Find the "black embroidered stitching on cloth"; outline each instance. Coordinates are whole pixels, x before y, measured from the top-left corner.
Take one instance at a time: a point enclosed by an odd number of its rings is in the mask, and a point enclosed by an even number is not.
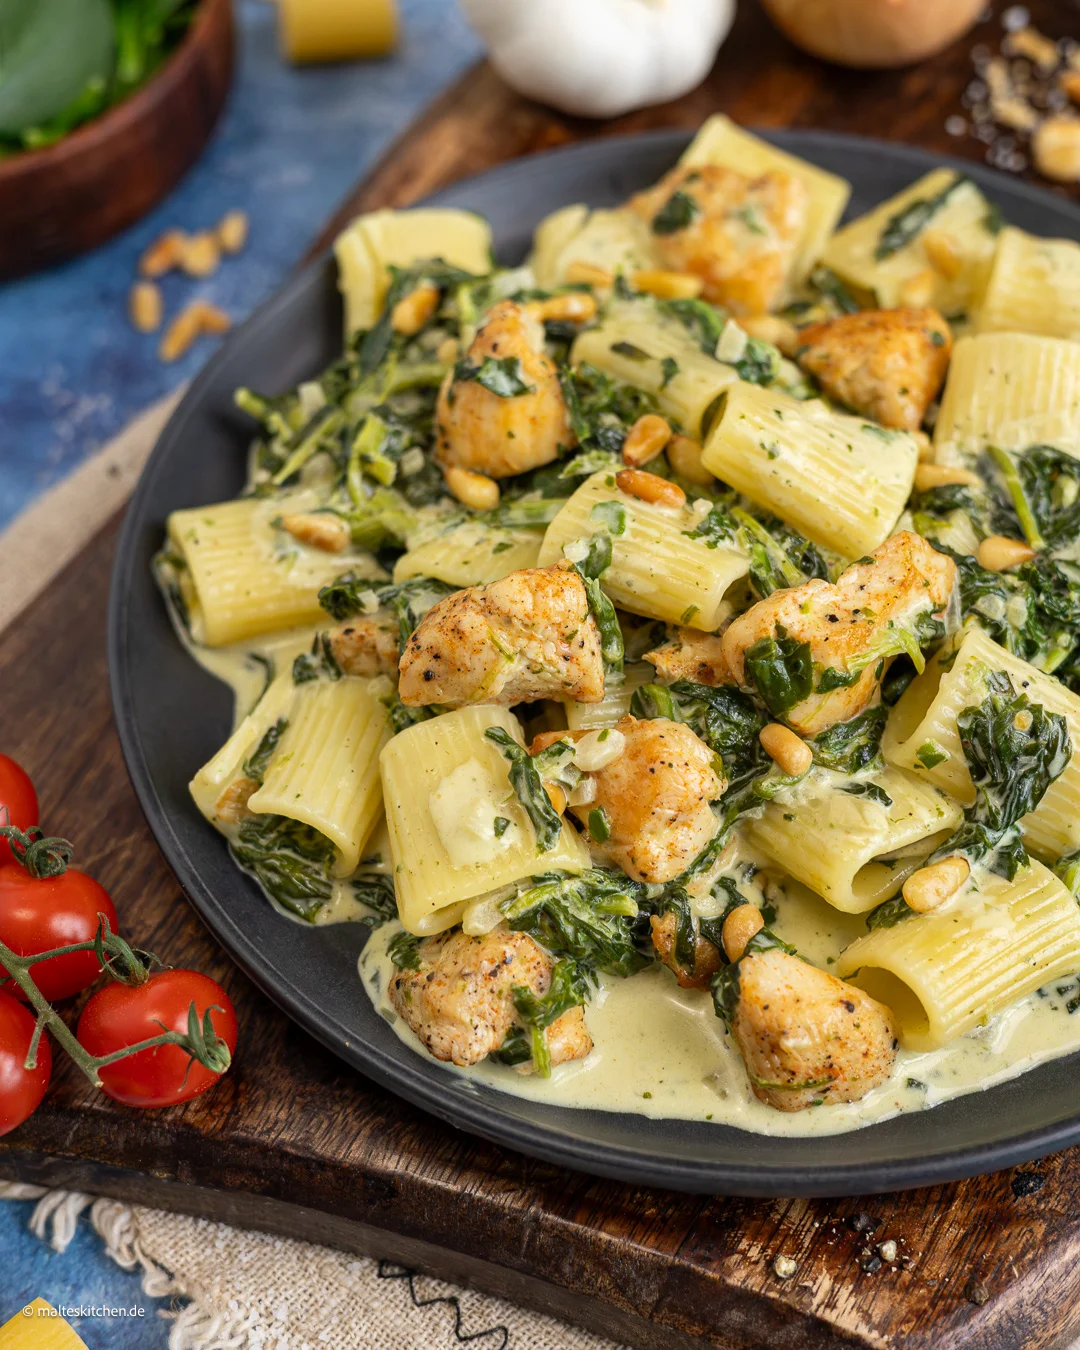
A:
[[[462,1326],[462,1313],[460,1301],[456,1296],[438,1296],[421,1299],[417,1294],[415,1286],[416,1273],[386,1260],[379,1260],[377,1278],[385,1280],[406,1280],[413,1305],[419,1310],[438,1304],[447,1304],[453,1307],[455,1314],[454,1336],[458,1343],[463,1344],[480,1340],[498,1334],[503,1338],[497,1350],[508,1350],[510,1339],[508,1327],[500,1324],[486,1330],[465,1335]]]

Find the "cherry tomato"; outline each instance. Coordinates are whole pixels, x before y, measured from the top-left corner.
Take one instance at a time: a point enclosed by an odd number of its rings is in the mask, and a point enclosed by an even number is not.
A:
[[[102,1056],[160,1034],[162,1029],[187,1032],[189,1005],[194,1002],[201,1022],[207,1008],[217,1008],[210,1016],[215,1033],[227,1043],[231,1055],[235,1048],[238,1030],[234,1009],[224,990],[211,978],[190,970],[172,969],[153,973],[146,982],[135,987],[113,982],[91,997],[78,1022],[77,1039],[93,1056]],[[213,1086],[221,1077],[193,1060],[179,1046],[165,1045],[137,1053],[99,1070],[104,1092],[118,1102],[139,1107],[167,1107],[194,1098]]]
[[[34,955],[53,948],[93,940],[103,915],[113,932],[117,931],[117,912],[108,894],[96,881],[84,873],[70,867],[59,876],[35,878],[20,864],[15,863],[0,867],[0,940],[19,955]],[[42,994],[51,1002],[77,994],[94,982],[101,970],[95,952],[89,951],[59,956],[33,965],[29,971]],[[10,981],[3,987],[20,999],[26,996]]]
[[[39,807],[36,792],[30,778],[16,762],[8,756],[0,754],[0,825],[12,825],[24,830],[39,823]],[[8,840],[0,836],[0,864],[12,863],[14,859]]]
[[[27,1008],[5,993],[0,992],[0,1135],[5,1135],[22,1123],[36,1110],[45,1094],[50,1080],[52,1063],[51,1049],[47,1038],[44,1034],[38,1044],[35,1069],[25,1069],[24,1063],[36,1025],[35,1018]]]

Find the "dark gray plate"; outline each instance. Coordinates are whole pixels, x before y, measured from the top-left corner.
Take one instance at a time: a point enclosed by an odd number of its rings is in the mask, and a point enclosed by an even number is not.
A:
[[[302,270],[231,336],[193,385],[166,428],[141,478],[127,513],[113,574],[109,642],[114,708],[126,762],[152,830],[192,903],[226,949],[259,986],[305,1029],[361,1072],[451,1124],[509,1147],[591,1173],[694,1192],[752,1195],[855,1195],[947,1181],[1025,1161],[1080,1141],[1077,1057],[1064,1058],[991,1090],[852,1133],[796,1140],[757,1136],[727,1126],[544,1106],[477,1086],[408,1050],[370,1005],[358,981],[355,962],[367,930],[354,925],[308,930],[278,915],[230,860],[223,840],[198,814],[185,786],[197,768],[221,746],[231,725],[231,693],[189,659],[174,636],[151,578],[150,565],[170,510],[223,500],[241,489],[250,426],[232,410],[232,393],[238,384],[278,392],[319,371],[340,353],[341,314],[331,257]],[[493,222],[499,260],[512,264],[525,256],[534,224],[549,211],[577,201],[609,207],[660,178],[688,142],[686,134],[664,133],[589,143],[508,165],[439,193],[431,202],[479,211]],[[860,214],[943,161],[922,151],[853,137],[819,133],[782,133],[768,138],[855,183],[850,214]],[[1016,224],[1039,234],[1080,238],[1080,208],[985,169],[957,161]]]

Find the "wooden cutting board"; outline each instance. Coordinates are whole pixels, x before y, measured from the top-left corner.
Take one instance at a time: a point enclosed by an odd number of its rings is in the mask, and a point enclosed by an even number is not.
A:
[[[236,1068],[212,1094],[175,1111],[139,1113],[109,1103],[63,1065],[47,1102],[25,1127],[0,1142],[0,1174],[86,1190],[323,1242],[393,1260],[530,1305],[636,1347],[815,1350],[846,1345],[875,1350],[1008,1350],[1060,1346],[1080,1329],[1080,1150],[1020,1169],[938,1188],[858,1201],[757,1201],[679,1196],[571,1174],[464,1136],[359,1078],[298,1030],[232,966],[190,910],[148,832],[126,776],[111,720],[104,647],[108,574],[118,527],[114,520],[0,639],[0,745],[30,768],[40,788],[47,826],[78,841],[80,863],[112,890],[129,935],[174,963],[202,968],[224,982],[240,1012],[241,1042]],[[944,118],[959,111],[974,42],[998,43],[996,20],[937,60],[893,75],[843,72],[807,59],[775,34],[750,0],[742,0],[738,22],[708,83],[684,100],[600,126],[566,119],[512,95],[486,65],[470,73],[407,132],[322,236],[358,209],[409,203],[449,181],[517,155],[594,135],[695,124],[719,109],[750,125],[808,126],[873,133],[955,153],[981,154],[979,142],[947,136]],[[1058,4],[1031,3],[1035,21],[1056,37],[1067,21]],[[781,1281],[772,1264],[779,1255],[796,1261],[796,1274]],[[896,1241],[898,1260],[882,1264],[876,1244]]]

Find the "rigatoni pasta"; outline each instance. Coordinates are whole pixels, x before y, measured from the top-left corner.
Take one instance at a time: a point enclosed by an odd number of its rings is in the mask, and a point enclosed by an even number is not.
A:
[[[977,330],[981,333],[1000,332],[1023,333],[1074,340],[1080,338],[1080,245],[1071,240],[1042,239],[1008,226],[1001,233],[983,302],[978,315]]]

